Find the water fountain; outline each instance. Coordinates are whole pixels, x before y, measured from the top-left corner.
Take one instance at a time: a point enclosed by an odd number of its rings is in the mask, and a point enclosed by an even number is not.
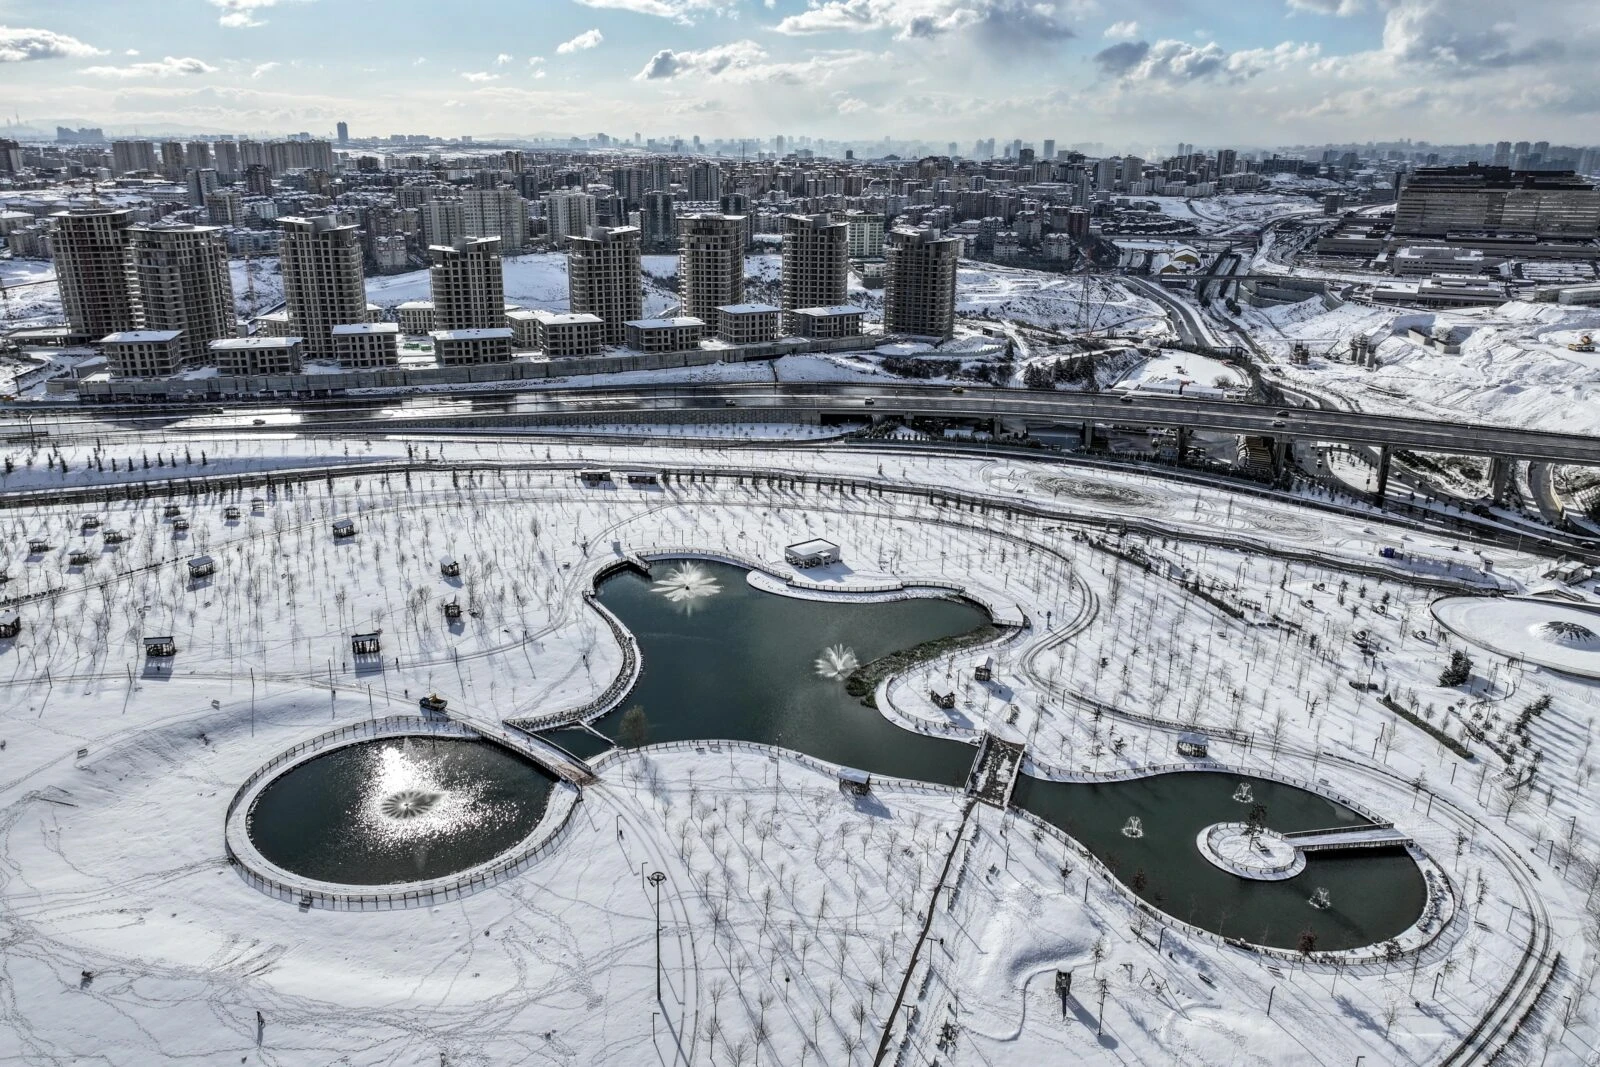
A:
[[[1136,816],[1130,816],[1122,828],[1121,833],[1126,837],[1132,839],[1136,839],[1144,837],[1144,831],[1140,817]]]
[[[1231,797],[1236,802],[1243,804],[1250,804],[1254,803],[1254,797],[1249,783],[1241,782]]]
[[[694,602],[714,596],[722,592],[722,587],[713,575],[702,565],[693,561],[686,561],[669,571],[652,586],[652,590],[674,603],[682,604],[686,611],[692,611]]]
[[[853,649],[841,644],[828,647],[815,661],[814,665],[818,677],[840,680],[847,678],[859,665],[858,659]]]
[[[1318,887],[1308,902],[1314,908],[1320,910],[1326,910],[1331,908],[1331,899],[1327,889],[1322,887]]]

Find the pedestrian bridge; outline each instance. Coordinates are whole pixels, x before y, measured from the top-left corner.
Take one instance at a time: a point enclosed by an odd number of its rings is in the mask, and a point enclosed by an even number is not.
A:
[[[1390,826],[1357,826],[1353,827],[1338,827],[1289,833],[1282,835],[1298,851],[1305,852],[1405,846],[1412,843],[1412,837]]]

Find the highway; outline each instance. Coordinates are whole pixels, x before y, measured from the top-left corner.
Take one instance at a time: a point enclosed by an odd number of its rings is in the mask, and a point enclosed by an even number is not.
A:
[[[1600,466],[1600,437],[1326,409],[1276,408],[1272,405],[1148,394],[1073,393],[981,388],[960,389],[885,383],[741,383],[737,384],[638,386],[575,389],[551,388],[513,393],[477,393],[365,402],[348,398],[319,402],[280,402],[260,408],[230,407],[226,413],[208,417],[209,408],[104,407],[36,417],[19,426],[66,438],[128,431],[181,432],[249,431],[280,432],[390,432],[403,427],[448,428],[452,425],[512,429],[520,422],[567,416],[592,420],[610,415],[743,409],[785,413],[799,421],[815,416],[909,415],[952,419],[1005,420],[1038,426],[1089,421],[1114,425],[1174,427],[1260,435],[1280,440],[1320,441],[1539,462]],[[251,416],[261,411],[273,413],[258,426]]]

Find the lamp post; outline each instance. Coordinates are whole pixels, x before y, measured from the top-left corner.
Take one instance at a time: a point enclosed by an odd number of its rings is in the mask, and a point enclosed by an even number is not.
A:
[[[660,886],[666,879],[666,875],[658,870],[649,875],[648,881],[656,888],[656,934],[655,938],[656,950],[656,992],[659,1003],[661,999],[661,973],[660,950],[661,923],[660,918]]]

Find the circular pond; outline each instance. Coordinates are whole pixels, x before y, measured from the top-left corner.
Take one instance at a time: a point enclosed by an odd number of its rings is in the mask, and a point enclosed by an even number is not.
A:
[[[356,885],[390,885],[442,877],[489,861],[529,835],[542,817],[554,780],[530,760],[491,742],[462,738],[402,737],[356,743],[332,750],[291,768],[260,790],[247,819],[249,838],[265,859],[286,870],[317,881]]]

